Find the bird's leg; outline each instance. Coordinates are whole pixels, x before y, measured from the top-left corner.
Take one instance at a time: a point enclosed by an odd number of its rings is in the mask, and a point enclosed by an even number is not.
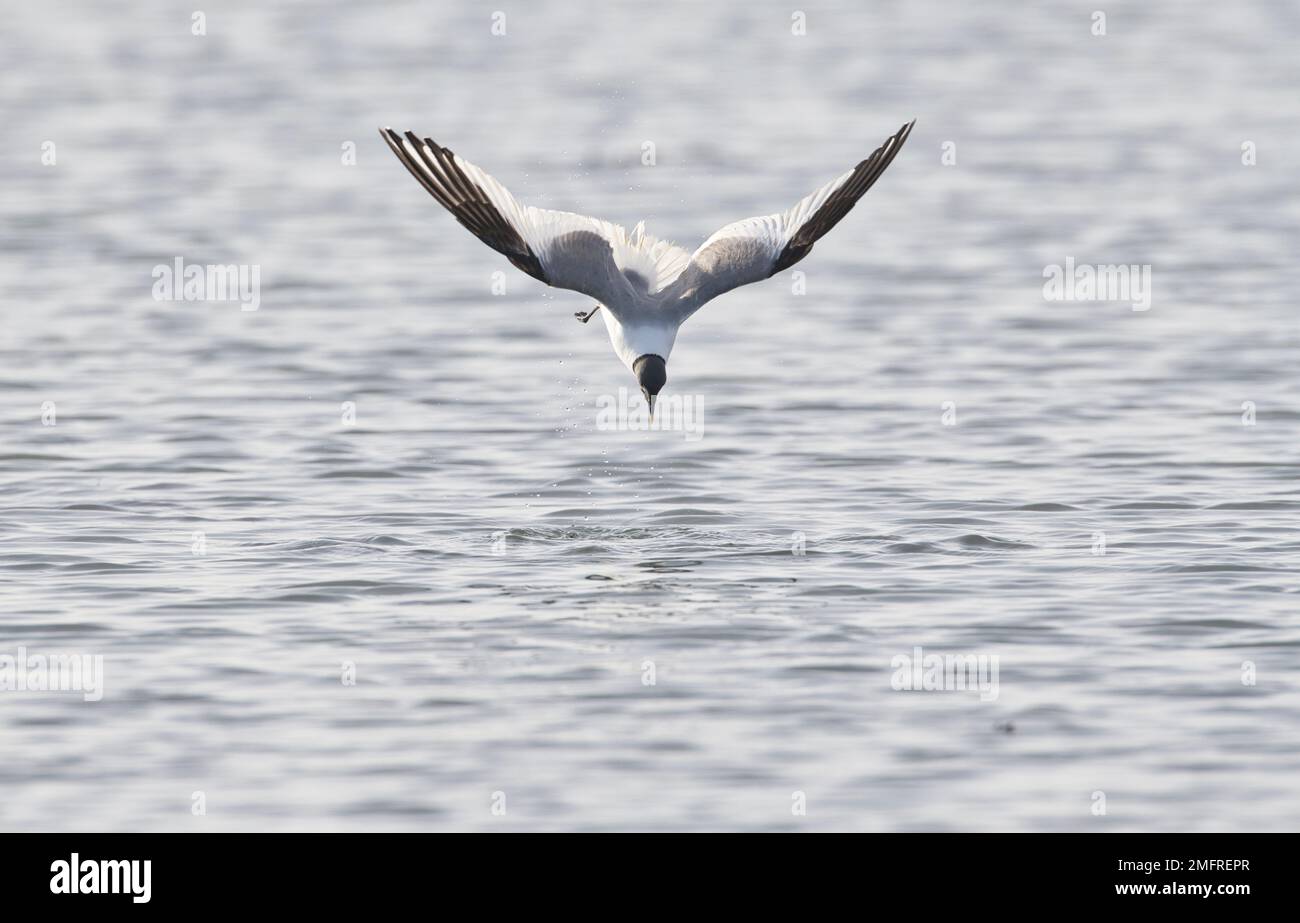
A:
[[[602,306],[601,304],[597,303],[595,307],[590,311],[586,312],[575,312],[575,317],[585,324],[589,322],[591,319]]]

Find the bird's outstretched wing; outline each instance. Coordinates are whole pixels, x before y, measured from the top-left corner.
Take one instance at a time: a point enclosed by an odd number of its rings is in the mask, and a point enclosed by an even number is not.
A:
[[[813,244],[845,216],[891,163],[910,134],[914,120],[904,126],[857,166],[814,192],[783,213],[745,219],[725,226],[715,233],[693,254],[687,267],[664,294],[683,319],[710,300],[736,287],[766,279],[796,263],[812,250]]]
[[[398,158],[429,193],[463,225],[488,246],[503,254],[514,266],[546,284],[585,293],[615,311],[645,295],[657,292],[682,272],[691,256],[684,249],[646,234],[641,224],[630,233],[622,227],[593,217],[520,205],[508,190],[487,173],[427,138],[422,140],[409,130],[403,137],[387,127],[379,132]]]

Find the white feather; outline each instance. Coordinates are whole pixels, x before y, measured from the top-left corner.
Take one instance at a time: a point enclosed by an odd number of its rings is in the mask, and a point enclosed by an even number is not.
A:
[[[638,223],[631,233],[620,225],[583,215],[520,205],[510,192],[489,174],[456,155],[456,163],[482,189],[494,206],[517,230],[544,265],[551,250],[551,243],[562,235],[582,230],[593,231],[606,239],[611,245],[614,261],[621,271],[632,271],[645,281],[651,294],[660,291],[686,267],[691,254],[679,246],[645,233],[644,221]]]

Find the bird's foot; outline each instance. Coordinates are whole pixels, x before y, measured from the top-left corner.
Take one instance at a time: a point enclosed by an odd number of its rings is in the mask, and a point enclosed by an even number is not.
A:
[[[574,316],[584,324],[588,323],[600,308],[602,306],[598,304],[597,306],[590,311],[586,312],[575,312]]]

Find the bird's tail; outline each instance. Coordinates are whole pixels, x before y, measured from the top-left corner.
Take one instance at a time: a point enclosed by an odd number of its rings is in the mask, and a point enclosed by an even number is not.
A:
[[[633,274],[643,280],[650,292],[659,291],[680,274],[689,261],[690,253],[670,242],[645,233],[645,221],[639,221],[630,233],[617,225],[615,239],[611,241],[614,260],[623,274]]]

